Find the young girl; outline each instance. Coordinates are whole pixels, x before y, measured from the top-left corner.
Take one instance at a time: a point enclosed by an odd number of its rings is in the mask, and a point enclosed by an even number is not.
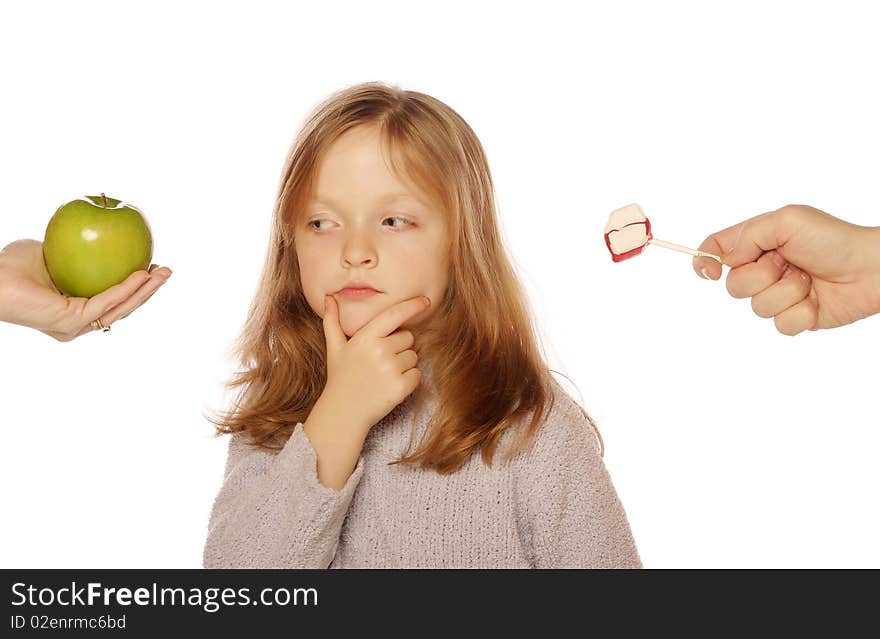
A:
[[[258,291],[235,351],[245,367],[228,386],[241,388],[234,409],[219,419],[208,417],[220,433],[231,433],[224,479],[211,513],[204,555],[204,567],[355,568],[490,568],[641,567],[624,510],[602,461],[601,440],[590,417],[553,379],[537,347],[528,301],[502,245],[495,212],[493,185],[484,151],[474,132],[454,110],[430,96],[377,83],[364,83],[333,94],[311,114],[294,142],[281,180],[268,253]]]

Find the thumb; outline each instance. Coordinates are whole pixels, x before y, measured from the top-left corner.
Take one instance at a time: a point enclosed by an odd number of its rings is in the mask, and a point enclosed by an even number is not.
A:
[[[335,299],[330,295],[324,295],[324,309],[323,326],[327,349],[328,356],[342,347],[347,342],[347,338],[339,322],[338,305]]]
[[[712,234],[701,243],[698,250],[718,255],[726,266],[733,268],[755,261],[765,252],[783,247],[789,240],[795,231],[795,225],[791,223],[791,218],[783,214],[783,208],[756,216]],[[721,276],[721,264],[710,258],[698,257],[693,260],[693,268],[699,275],[703,269],[711,280]]]

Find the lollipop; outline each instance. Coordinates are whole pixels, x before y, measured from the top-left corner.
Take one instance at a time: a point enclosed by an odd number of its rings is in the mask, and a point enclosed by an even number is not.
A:
[[[614,262],[619,262],[640,254],[648,243],[694,255],[712,258],[723,264],[721,258],[712,254],[656,239],[652,235],[650,222],[638,204],[632,204],[613,211],[605,228],[605,241]]]

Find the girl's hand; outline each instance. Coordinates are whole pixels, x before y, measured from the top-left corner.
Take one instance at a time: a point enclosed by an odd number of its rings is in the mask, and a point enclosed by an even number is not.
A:
[[[171,275],[170,268],[159,269],[154,263],[148,271],[142,270],[132,273],[126,280],[90,298],[68,297],[59,292],[52,282],[44,264],[41,241],[23,239],[12,242],[0,251],[0,320],[37,329],[59,341],[67,342],[94,330],[90,323],[99,318],[105,327],[127,316],[146,301]]]
[[[414,391],[421,381],[421,372],[416,366],[418,355],[412,348],[415,339],[410,330],[397,330],[402,323],[427,309],[430,303],[427,297],[419,296],[405,300],[385,309],[348,339],[340,324],[337,300],[330,295],[326,295],[323,325],[327,348],[327,381],[321,397],[332,405],[350,411],[351,423],[362,425],[367,431]]]
[[[793,336],[803,331],[840,327],[880,312],[880,228],[855,225],[812,207],[803,205],[790,205],[752,218],[711,235],[700,245],[699,250],[718,254],[731,269],[727,276],[727,289],[734,298],[750,297],[753,311],[760,317],[774,319],[778,332]],[[722,268],[715,260],[699,257],[694,259],[694,269],[699,274],[703,269],[708,279],[718,279]]]

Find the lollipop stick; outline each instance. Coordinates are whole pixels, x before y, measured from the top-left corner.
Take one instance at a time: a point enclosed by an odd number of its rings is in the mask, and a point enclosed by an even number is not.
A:
[[[721,258],[716,255],[692,249],[676,244],[653,238],[647,241],[648,243],[690,254],[694,256],[706,257],[714,259],[723,265]]]

